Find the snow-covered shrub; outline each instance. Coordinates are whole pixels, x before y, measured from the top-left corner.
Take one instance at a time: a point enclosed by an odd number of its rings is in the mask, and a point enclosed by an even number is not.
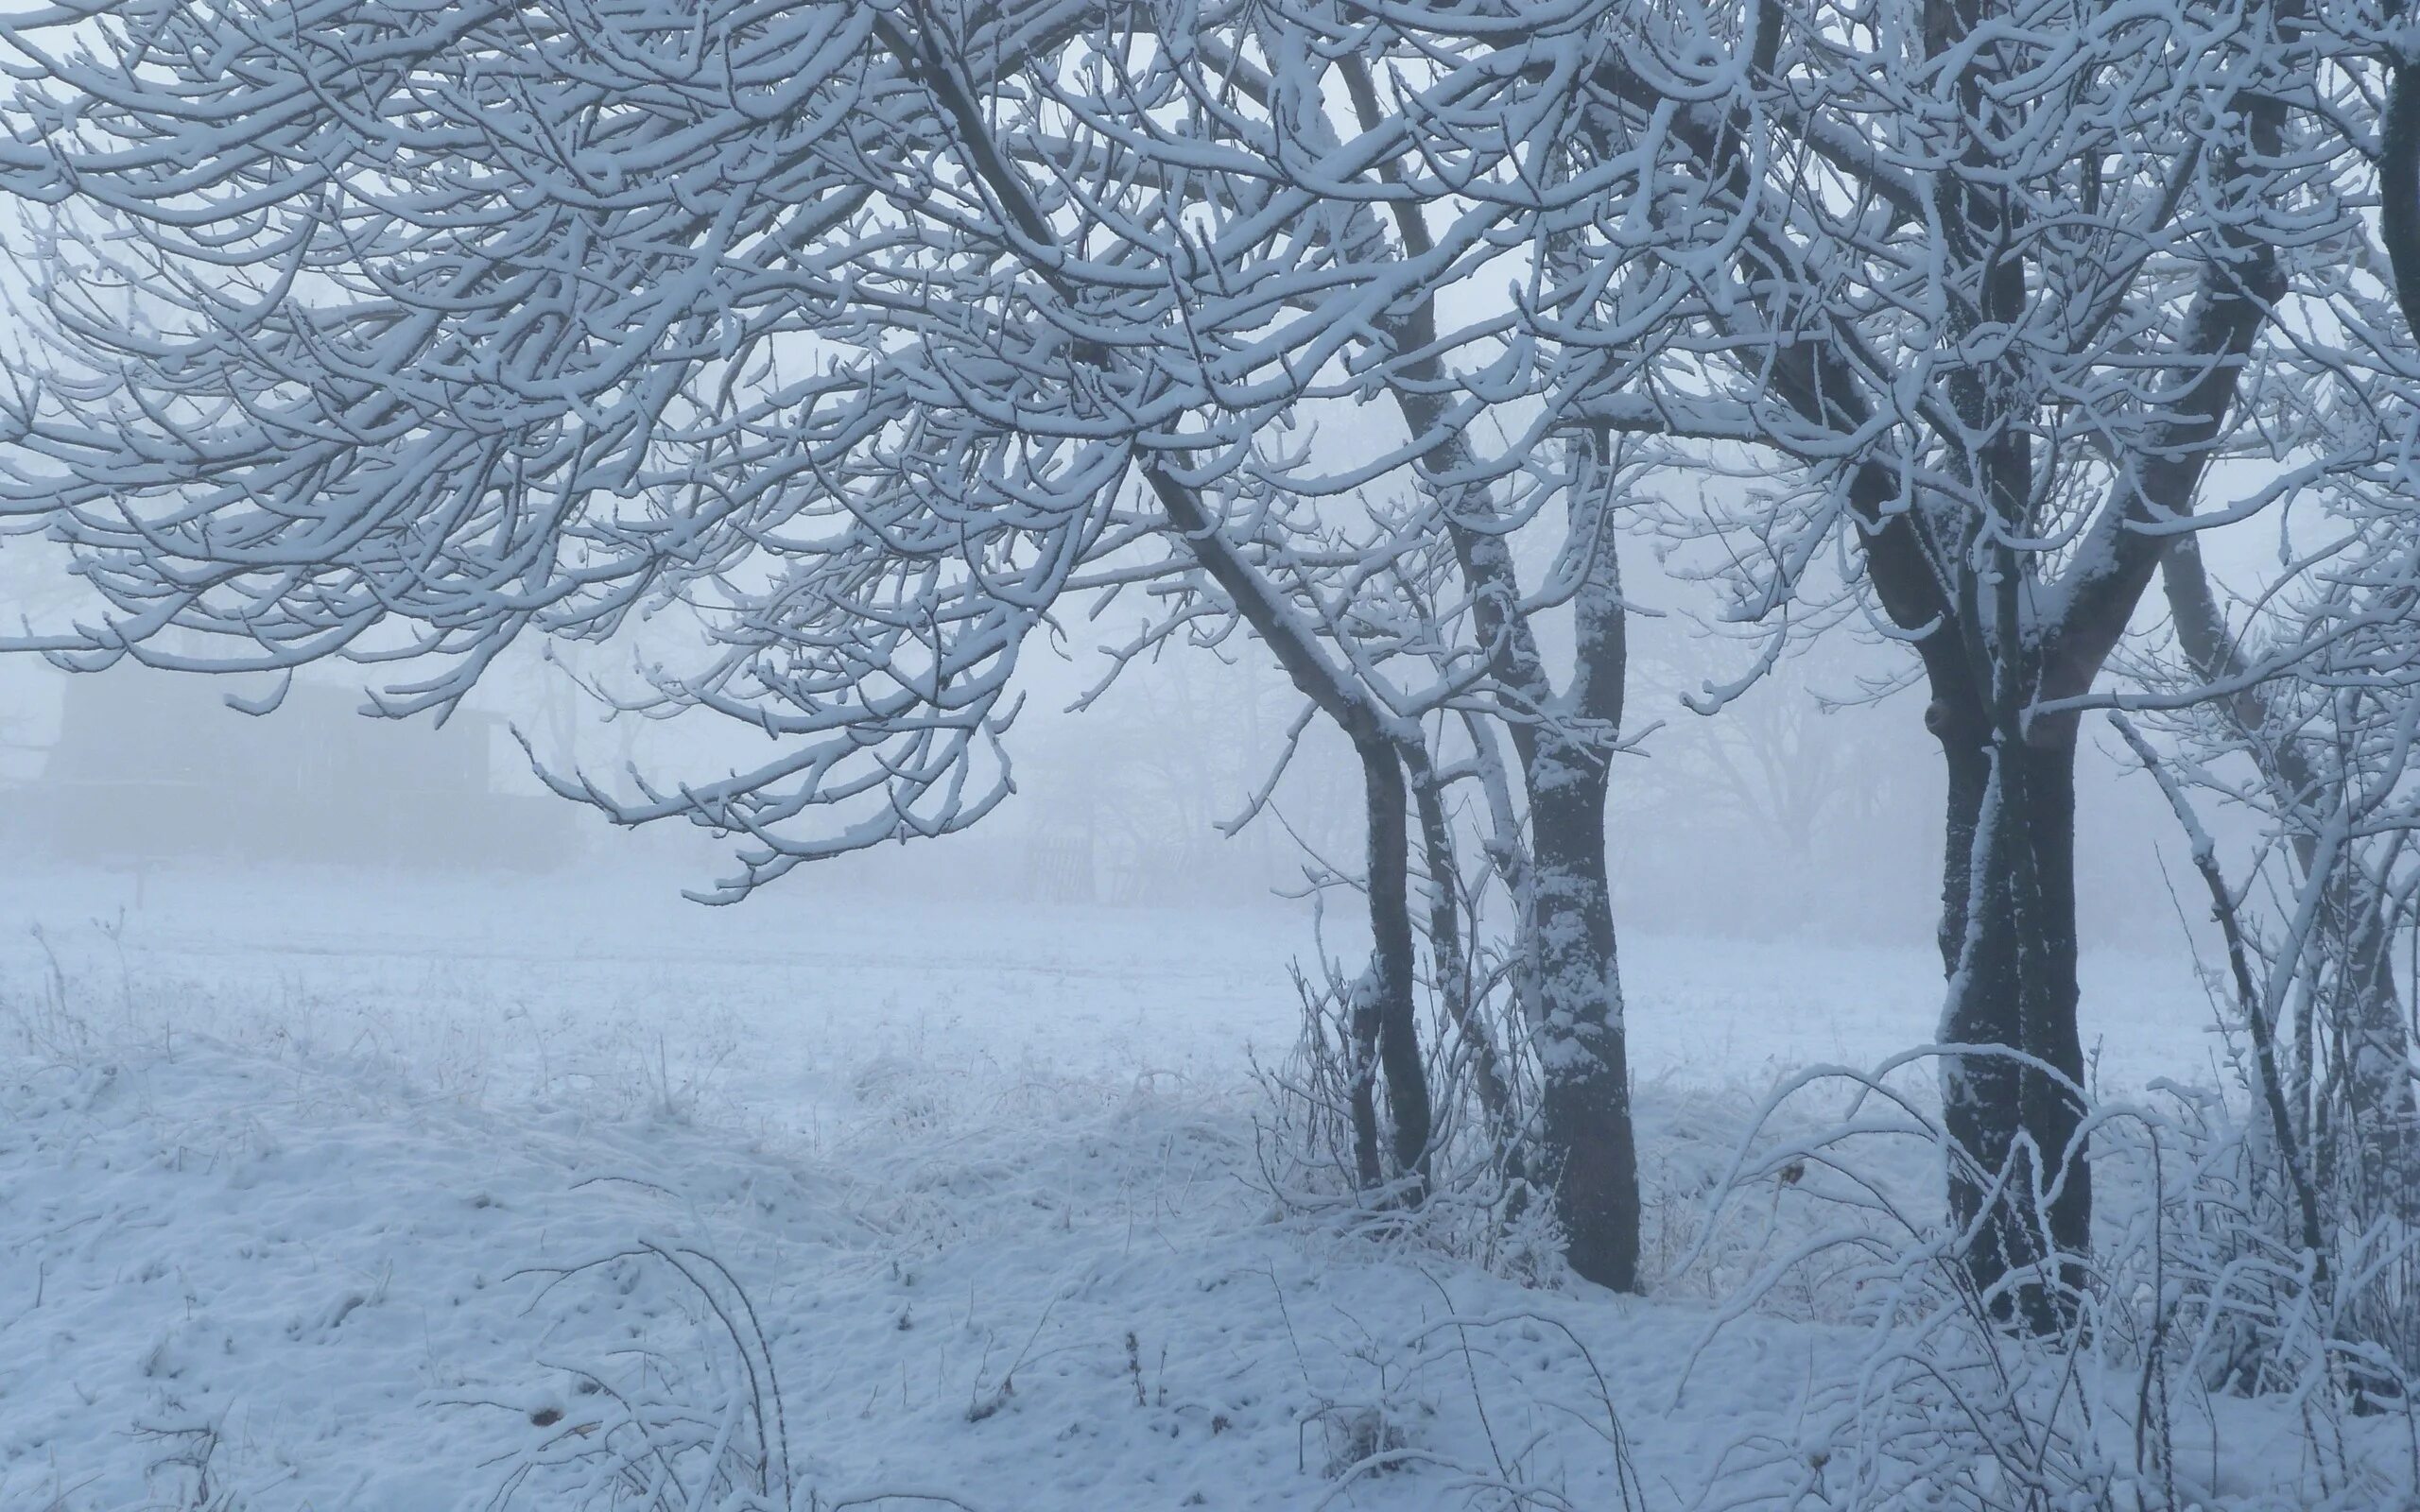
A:
[[[1722,1083],[1688,1082],[1668,1077],[1642,1086],[1634,1095],[1641,1136],[1642,1274],[1649,1296],[1726,1302],[1746,1293],[1759,1309],[1801,1320],[1841,1322],[1851,1316],[1856,1299],[1835,1263],[1800,1263],[1768,1288],[1752,1285],[1775,1257],[1874,1220],[1838,1211],[1830,1201],[1806,1202],[1799,1184],[1812,1177],[1820,1187],[1834,1177],[1791,1154],[1836,1123],[1843,1108],[1820,1086],[1807,1087],[1781,1105],[1758,1109],[1768,1089],[1740,1076]],[[1841,1138],[1844,1156],[1894,1204],[1934,1203],[1940,1165],[1921,1144],[1873,1127]]]
[[[1338,1380],[1356,1383],[1321,1399],[1304,1420],[1305,1453],[1298,1465],[1331,1482],[1330,1503],[1341,1502],[1357,1484],[1407,1469],[1420,1473],[1435,1504],[1482,1512],[1640,1512],[1652,1503],[1634,1465],[1630,1435],[1586,1346],[1563,1322],[1525,1309],[1463,1314],[1442,1294],[1448,1311],[1392,1335],[1363,1338],[1340,1350]],[[1523,1362],[1556,1348],[1573,1352],[1594,1380],[1594,1393],[1525,1383]],[[1583,1496],[1572,1485],[1582,1468],[1596,1488]],[[1460,1434],[1440,1427],[1447,1418],[1460,1423]]]
[[[573,1283],[601,1287],[616,1301],[646,1289],[690,1323],[693,1337],[683,1347],[662,1348],[650,1338],[618,1339],[611,1357],[567,1367],[565,1390],[501,1407],[526,1415],[533,1436],[502,1475],[494,1505],[596,1512],[789,1512],[804,1503],[794,1483],[780,1379],[755,1308],[730,1271],[704,1251],[643,1243],[631,1249],[560,1271],[546,1288],[549,1296]]]
[[[1739,1233],[1734,1209],[1755,1212],[1772,1242],[1765,1265],[1731,1297],[1715,1326],[1763,1307],[1798,1311],[1808,1289],[1849,1299],[1844,1317],[1867,1333],[1854,1368],[1810,1377],[1798,1435],[1737,1444],[1723,1462],[1722,1481],[1768,1484],[1776,1470],[1794,1474],[1791,1506],[1851,1509],[1963,1507],[1994,1512],[2406,1505],[2420,1479],[2420,1428],[2409,1392],[2416,1233],[2384,1225],[2327,1233],[2318,1252],[2299,1241],[2256,1117],[2221,1096],[2161,1083],[2144,1102],[2088,1101],[2083,1136],[2091,1142],[2099,1219],[2092,1254],[2016,1270],[1994,1292],[1979,1292],[1958,1256],[1971,1237],[1942,1220],[1930,1182],[1910,1182],[1906,1149],[1964,1161],[1925,1103],[1893,1086],[1890,1073],[1924,1059],[1920,1051],[1872,1076],[1820,1070],[1788,1081],[1767,1103],[1710,1207],[1705,1235]],[[1847,1087],[1848,1113],[1806,1137],[1769,1137],[1794,1100]],[[2061,1329],[2035,1336],[2005,1323],[2029,1287],[2048,1294]]]
[[[1316,980],[1298,968],[1294,978],[1303,1007],[1301,1033],[1289,1055],[1253,1067],[1263,1098],[1254,1121],[1257,1183],[1280,1214],[1345,1228],[1366,1238],[1447,1255],[1516,1279],[1538,1281],[1562,1275],[1562,1245],[1550,1202],[1541,1201],[1532,1168],[1537,1071],[1505,993],[1478,991],[1471,1023],[1458,1023],[1433,1003],[1424,1040],[1435,1122],[1423,1171],[1392,1173],[1392,1179],[1374,1191],[1357,1180],[1352,1111],[1354,1082],[1360,1077],[1381,1100],[1385,1087],[1352,1035],[1352,984],[1332,967]],[[1478,1057],[1493,1052],[1506,1106],[1493,1108],[1482,1091]],[[1479,1032],[1493,1040],[1486,1052],[1474,1042]]]

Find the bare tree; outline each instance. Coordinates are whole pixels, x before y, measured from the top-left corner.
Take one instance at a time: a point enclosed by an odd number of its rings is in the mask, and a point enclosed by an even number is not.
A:
[[[2249,593],[2230,597],[2192,537],[2171,542],[2162,563],[2175,655],[2143,657],[2139,676],[2152,692],[2128,701],[2162,710],[2178,746],[2177,770],[2256,819],[2260,833],[2242,896],[2230,901],[2265,968],[2253,1003],[2286,1046],[2287,1096],[2330,1211],[2348,1204],[2353,1224],[2411,1210],[2411,1174],[2420,1163],[2420,1111],[2412,1087],[2411,1033],[2395,959],[2413,928],[2411,854],[2412,631],[2420,587],[2409,526],[2410,443],[2420,402],[2398,288],[2367,224],[2349,216],[2330,226],[2297,291],[2287,381],[2266,388],[2256,448],[2243,461],[2274,474],[2265,486],[2297,504],[2284,556]],[[2356,120],[2369,80],[2351,64],[2336,78],[2342,120]],[[2358,163],[2344,184],[2348,198],[2365,189]]]
[[[703,7],[675,17],[639,1],[460,10],[137,1],[22,26],[8,187],[56,206],[31,289],[45,357],[18,367],[5,501],[76,549],[112,612],[37,644],[70,661],[281,670],[335,655],[383,666],[381,710],[444,713],[524,633],[630,647],[638,676],[609,694],[631,713],[723,724],[735,757],[715,776],[552,771],[554,785],[631,825],[682,818],[735,838],[735,899],[809,860],[974,825],[1010,797],[1008,742],[1028,643],[1124,594],[1150,606],[1108,672],[1187,640],[1247,636],[1356,754],[1373,953],[1356,997],[1355,1120],[1361,1184],[1412,1201],[1429,1182],[1436,1127],[1416,1019],[1422,941],[1446,1022],[1476,1023],[1476,887],[1512,902],[1512,994],[1539,1077],[1536,1176],[1556,1190],[1575,1271],[1634,1285],[1638,1197],[1606,840],[1608,789],[1631,710],[1618,535],[1659,468],[1750,468],[1757,484],[1696,523],[1728,553],[1723,612],[1771,638],[1853,609],[1912,653],[1947,782],[1941,927],[1946,1121],[1968,1156],[1948,1184],[1972,1278],[2006,1316],[2054,1327],[2058,1275],[2090,1239],[2077,1016],[2074,796],[2077,725],[2173,541],[2282,498],[2281,482],[2202,510],[2211,462],[2261,421],[2297,340],[2276,313],[2372,180],[2346,122],[2386,39],[2290,0],[2125,8],[2026,0],[1376,8],[1360,4]],[[1771,656],[1697,700],[1716,710],[1752,685]]]
[[[1792,474],[1713,523],[1737,555],[1735,618],[1785,619],[1829,541],[1848,541],[1878,624],[1917,656],[1948,779],[1940,943],[1948,986],[1941,1033],[1948,1128],[1976,1163],[1953,1169],[1949,1193],[1974,1280],[2003,1312],[2036,1329],[2061,1320],[2044,1266],[2088,1246],[2091,1203],[2081,1125],[2074,878],[2075,713],[2123,636],[2169,538],[2193,527],[2207,464],[2239,424],[2290,250],[2307,240],[2303,206],[2325,203],[2342,146],[2307,157],[2286,150],[2296,109],[2321,118],[2319,52],[2292,0],[2244,9],[2181,3],[2143,13],[2080,5],[1913,0],[1883,9],[1757,4],[1693,51],[1746,64],[1722,114],[1702,114],[1693,136],[1711,177],[1754,212],[1724,270],[1699,269],[1725,352],[1663,404],[1630,391],[1582,407],[1613,422],[1746,442],[1791,460]],[[1615,80],[1618,96],[1644,111],[1655,83]]]
[[[1393,1174],[1416,1195],[1430,1137],[1414,1020],[1413,820],[1433,878],[1455,874],[1431,734],[1448,713],[1500,730],[1515,755],[1489,841],[1519,875],[1547,1160],[1581,1275],[1634,1283],[1636,1189],[1603,833],[1605,785],[1623,712],[1623,611],[1611,527],[1634,472],[1607,427],[1567,423],[1582,380],[1611,392],[1691,283],[1632,253],[1657,240],[1719,243],[1706,195],[1651,191],[1681,153],[1650,124],[1592,112],[1591,60],[1634,43],[1609,3],[1501,20],[1337,15],[1322,6],[1099,9],[1064,2],[946,15],[917,6],[473,8],[446,17],[333,1],[211,9],[142,1],[11,32],[23,73],[8,186],[58,208],[32,295],[48,354],[18,374],[7,500],[76,548],[112,612],[37,644],[87,665],[128,655],[171,668],[285,670],[333,656],[384,666],[382,713],[445,712],[523,634],[633,644],[642,680],[613,695],[633,713],[717,717],[757,748],[713,777],[547,775],[627,824],[683,818],[736,838],[740,869],[710,896],[728,901],[819,857],[969,827],[1006,800],[1021,650],[1071,604],[1136,588],[1245,625],[1362,765],[1374,953],[1364,989],[1367,1055],[1388,1095]],[[1373,399],[1395,423],[1344,455],[1285,439]],[[1517,307],[1452,315],[1522,247],[1537,249]],[[1512,539],[1537,526],[1559,540],[1547,583],[1524,585]],[[1567,613],[1577,654],[1556,679],[1533,621]]]

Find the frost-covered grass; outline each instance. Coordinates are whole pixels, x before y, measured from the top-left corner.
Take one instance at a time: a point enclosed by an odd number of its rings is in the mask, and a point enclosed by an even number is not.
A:
[[[0,947],[0,1509],[948,1506],[977,1509],[1838,1505],[1858,1423],[1879,1420],[1854,1394],[1877,1357],[1848,1289],[1802,1273],[1718,1331],[1722,1305],[1776,1253],[1830,1220],[1812,1178],[1737,1194],[1704,1245],[1704,1207],[1775,1072],[1800,1059],[1873,1060],[1927,1033],[1926,954],[1631,942],[1653,1298],[1521,1287],[1419,1248],[1272,1217],[1257,1180],[1246,1043],[1281,1048],[1295,1015],[1282,969],[1298,931],[1283,915],[1029,914],[835,897],[718,913],[649,904],[607,881],[532,883],[498,899],[331,875],[225,890],[162,877],[120,923],[107,877],[66,879],[9,900],[30,930]],[[2140,963],[2100,963],[2097,980],[2131,984],[2104,1067],[2191,1069],[2206,1058],[2193,983]],[[2308,1430],[2293,1402],[2224,1402],[2224,1490],[2245,1505],[2306,1501]],[[1903,1149],[1875,1155],[1885,1178],[1922,1201],[1926,1161]],[[2350,1425],[2362,1453],[2405,1430],[2392,1416]],[[2177,1430],[2187,1452],[2220,1453],[2215,1422]]]

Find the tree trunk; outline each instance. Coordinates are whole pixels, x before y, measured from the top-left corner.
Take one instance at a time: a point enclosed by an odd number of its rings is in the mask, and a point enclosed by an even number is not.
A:
[[[1373,938],[1371,964],[1356,1004],[1357,1020],[1366,1001],[1374,1030],[1376,1059],[1386,1088],[1395,1176],[1409,1177],[1407,1200],[1420,1202],[1427,1184],[1433,1115],[1417,1039],[1414,1001],[1415,946],[1409,900],[1409,859],[1406,784],[1401,764],[1392,745],[1374,737],[1357,747],[1364,769],[1368,812],[1367,883]]]
[[[2344,848],[2324,849],[2308,826],[2295,826],[2294,816],[2319,801],[2330,780],[2304,735],[2270,731],[2273,711],[2268,691],[2256,684],[2219,702],[2271,790],[2303,885],[2328,887],[2317,945],[2329,958],[2305,966],[2294,1046],[2302,1092],[2293,1106],[2317,1119],[2308,1098],[2315,1050],[2307,1024],[2323,1010],[2339,1043],[2346,1105],[2359,1139],[2360,1179],[2367,1195],[2385,1198],[2394,1211],[2410,1216],[2420,1204],[2411,1177],[2420,1171],[2420,1113],[2411,1073],[2411,1036],[2394,970],[2393,901],[2366,880],[2357,857]],[[2197,677],[2214,683],[2242,674],[2246,662],[2220,610],[2195,536],[2179,536],[2162,556],[2162,577],[2178,639]],[[2337,1176],[2335,1151],[2317,1142],[2306,1143],[2325,1177]],[[2397,273],[2412,272],[2414,289],[2420,289],[2420,250]],[[2399,95],[2407,112],[2420,112],[2420,94]]]
[[[1365,1187],[1381,1183],[1372,1082],[1382,1075],[1387,1089],[1397,1174],[1416,1176],[1408,1198],[1417,1203],[1426,1192],[1433,1115],[1415,1030],[1413,934],[1409,912],[1409,797],[1399,748],[1418,743],[1418,728],[1394,728],[1382,704],[1322,651],[1316,634],[1266,577],[1253,569],[1217,527],[1199,494],[1163,469],[1147,467],[1142,475],[1197,561],[1271,651],[1292,683],[1348,734],[1362,764],[1367,809],[1367,890],[1373,935],[1372,963],[1355,988],[1348,1026],[1354,1058],[1350,1093],[1357,1176]]]
[[[2389,901],[2356,871],[2354,884],[2344,889],[2342,936],[2328,942],[2337,954],[2335,990],[2329,994],[2342,1065],[2346,1111],[2355,1139],[2358,1170],[2350,1173],[2365,1216],[2385,1209],[2408,1219],[2420,1205],[2414,1183],[2420,1173],[2420,1108],[2415,1108],[2410,1030],[2394,977]]]
[[[1502,1058],[1476,1001],[1461,938],[1460,896],[1451,826],[1442,791],[1424,748],[1402,752],[1412,788],[1428,874],[1429,937],[1434,988],[1446,1020],[1461,1035],[1469,1057],[1473,1085],[1488,1125],[1497,1172],[1511,1192],[1526,1165],[1520,1128]],[[1516,1191],[1511,1199],[1516,1209],[1521,1200]]]
[[[1362,1191],[1373,1191],[1384,1185],[1386,1175],[1380,1149],[1375,1089],[1378,1064],[1379,992],[1374,965],[1352,985],[1347,1022],[1347,1114],[1352,1141],[1356,1183]]]
[[[1928,720],[1943,740],[1949,776],[1941,949],[1949,982],[1939,1037],[1943,1043],[1999,1046],[2048,1064],[2057,1075],[2000,1054],[1964,1054],[1944,1057],[1944,1122],[1954,1143],[1948,1184],[1951,1216],[1970,1236],[1962,1255],[1967,1274],[1997,1316],[2037,1332],[2056,1332],[2069,1316],[2055,1282],[2070,1280],[2055,1256],[2081,1257],[2089,1247],[2090,1172],[2079,1138],[2083,1106],[2067,1083],[2082,1084],[2074,882],[2073,733],[2034,741],[1974,741],[1975,722],[1944,720],[1938,706]]]
[[[1639,1197],[1616,942],[1604,843],[1607,770],[1602,755],[1546,740],[1530,764],[1532,935],[1540,956],[1537,1044],[1542,1062],[1541,1139],[1566,1234],[1568,1263],[1582,1278],[1619,1291],[1637,1287]]]
[[[1545,665],[1489,486],[1459,482],[1441,490],[1440,512],[1471,596],[1475,628],[1487,653],[1528,792],[1534,860],[1530,917],[1539,961],[1540,1156],[1560,1194],[1568,1262],[1577,1275],[1618,1290],[1636,1290],[1638,1222],[1634,1140],[1629,1118],[1626,1052],[1604,850],[1605,748],[1585,748],[1565,732],[1541,732],[1538,718],[1548,712],[1588,722],[1609,737],[1619,725],[1626,675],[1625,626],[1615,545],[1605,519],[1613,500],[1586,483],[1573,485],[1575,528],[1590,531],[1591,567],[1575,600],[1576,659],[1571,687],[1558,694]],[[1445,368],[1437,353],[1434,294],[1376,324],[1401,357],[1388,367],[1388,390],[1411,435],[1440,438],[1420,459],[1432,479],[1466,472],[1472,455],[1454,411]],[[1349,54],[1339,70],[1365,130],[1384,116],[1373,72]],[[1432,236],[1417,211],[1400,201],[1391,211],[1404,251],[1417,258],[1434,251]],[[1375,212],[1364,212],[1352,221],[1349,234],[1377,237]],[[1588,456],[1592,475],[1606,461],[1601,432]],[[1400,164],[1380,163],[1380,179],[1399,182]]]

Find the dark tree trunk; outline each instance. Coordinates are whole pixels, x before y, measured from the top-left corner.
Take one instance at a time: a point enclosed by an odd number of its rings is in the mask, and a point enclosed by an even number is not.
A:
[[[1582,1278],[1622,1292],[1637,1287],[1639,1194],[1616,953],[1604,840],[1607,769],[1601,753],[1544,747],[1530,763],[1532,933],[1540,957],[1538,1046],[1543,1065],[1540,1143],[1555,1168],[1547,1173],[1566,1233],[1568,1263]]]
[[[1417,1177],[1409,1187],[1409,1199],[1417,1202],[1426,1194],[1433,1114],[1417,1039],[1414,1006],[1414,948],[1409,899],[1409,796],[1397,742],[1418,732],[1392,731],[1366,691],[1326,657],[1309,628],[1288,610],[1282,593],[1245,562],[1219,530],[1196,491],[1160,469],[1146,468],[1143,477],[1197,560],[1276,657],[1290,680],[1347,734],[1362,763],[1367,808],[1367,882],[1374,951],[1369,968],[1356,987],[1347,1023],[1352,1051],[1350,1110],[1357,1177],[1366,1188],[1386,1179],[1378,1158],[1374,1080],[1384,1078],[1397,1173]]]
[[[1381,1154],[1375,1088],[1378,1063],[1379,1010],[1372,975],[1366,974],[1353,986],[1348,1013],[1347,1114],[1352,1142],[1357,1184],[1366,1192],[1384,1185],[1386,1175]]]
[[[1549,711],[1582,721],[1609,736],[1619,725],[1626,673],[1625,629],[1614,542],[1604,519],[1612,501],[1591,491],[1574,507],[1575,527],[1592,531],[1592,567],[1575,602],[1577,659],[1571,686],[1559,695],[1544,664],[1493,497],[1484,485],[1456,485],[1438,500],[1459,565],[1472,594],[1474,624],[1490,660],[1530,799],[1533,857],[1530,947],[1539,954],[1540,1156],[1559,1192],[1569,1264],[1581,1277],[1618,1290],[1635,1290],[1638,1220],[1634,1134],[1629,1122],[1626,1054],[1604,850],[1605,749],[1579,746],[1567,733],[1541,734],[1537,716]],[[1378,324],[1401,357],[1388,371],[1389,391],[1410,435],[1441,437],[1421,459],[1434,477],[1451,477],[1468,471],[1470,448],[1452,414],[1451,383],[1433,349],[1437,331],[1433,296]],[[1365,61],[1347,56],[1340,72],[1365,130],[1384,118],[1375,81]],[[1405,252],[1426,257],[1435,246],[1418,211],[1399,201],[1391,211]],[[1377,235],[1374,214],[1357,220],[1354,234]],[[1377,168],[1383,180],[1399,180],[1400,165],[1389,161]],[[1604,437],[1599,436],[1593,459],[1603,462]]]
[[[1475,1001],[1461,937],[1460,895],[1451,826],[1441,790],[1424,747],[1402,752],[1415,801],[1427,873],[1429,936],[1434,988],[1447,1022],[1454,1024],[1467,1050],[1474,1088],[1488,1124],[1498,1173],[1505,1180],[1516,1214],[1522,1200],[1516,1182],[1526,1165],[1523,1141],[1503,1063],[1493,1034]]]
[[[1395,1175],[1408,1177],[1408,1200],[1418,1202],[1426,1189],[1433,1114],[1417,1038],[1414,1000],[1415,946],[1409,899],[1409,854],[1407,809],[1409,798],[1401,764],[1392,746],[1374,738],[1358,747],[1365,775],[1368,824],[1367,880],[1373,938],[1371,965],[1357,995],[1356,1019],[1368,1007],[1374,1032],[1377,1065],[1386,1088]]]
[[[2074,870],[2074,750],[2071,732],[2043,741],[1976,739],[1978,720],[1945,717],[1938,703],[1928,719],[1943,741],[1949,777],[1940,945],[1949,984],[1939,1036],[1943,1043],[2000,1046],[2045,1063],[2057,1074],[2009,1056],[1984,1053],[1947,1056],[1943,1066],[1944,1124],[1954,1142],[1948,1185],[1951,1217],[1971,1234],[1962,1255],[1968,1275],[1999,1317],[2036,1332],[2056,1331],[2068,1316],[2058,1291],[2067,1261],[2088,1252],[2091,1208],[2090,1171],[2079,1136],[2083,1109],[2074,1090],[2084,1078],[2079,1029]]]

